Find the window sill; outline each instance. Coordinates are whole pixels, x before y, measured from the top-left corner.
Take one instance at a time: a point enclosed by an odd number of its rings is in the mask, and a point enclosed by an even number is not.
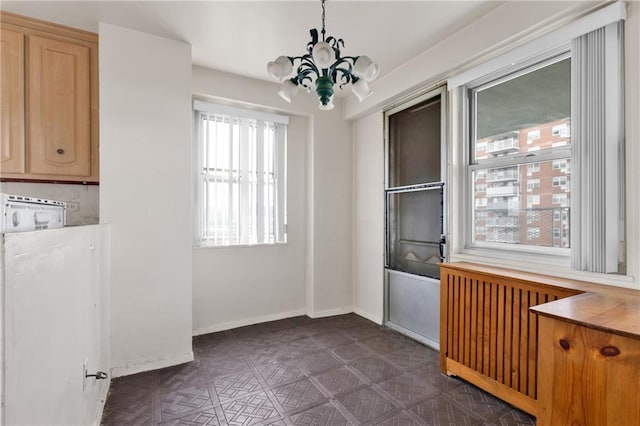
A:
[[[450,256],[449,262],[469,262],[484,265],[511,269],[526,272],[541,274],[561,278],[577,280],[597,284],[628,288],[637,290],[640,289],[640,285],[633,276],[579,271],[571,269],[566,260],[562,259],[549,262],[526,260],[500,258],[477,253],[457,253]]]
[[[193,249],[199,250],[204,249],[233,249],[254,248],[277,247],[287,246],[289,244],[288,242],[278,243],[270,243],[248,244],[226,245],[213,245],[201,244],[197,242],[193,244]]]

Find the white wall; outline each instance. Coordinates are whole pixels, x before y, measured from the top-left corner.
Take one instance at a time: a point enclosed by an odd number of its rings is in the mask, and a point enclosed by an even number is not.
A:
[[[108,293],[108,228],[104,225],[88,226],[8,234],[4,235],[5,263],[4,301],[3,311],[5,320],[4,417],[2,424],[13,425],[75,424],[79,425],[98,424],[110,381],[87,379],[84,391],[82,378],[83,364],[88,359],[88,372],[109,371]]]
[[[355,190],[353,208],[354,231],[353,246],[353,276],[354,308],[355,312],[377,323],[383,323],[384,255],[384,149],[383,112],[375,112],[354,123],[354,186]]]
[[[62,201],[67,203],[66,220],[66,225],[76,225],[97,224],[99,221],[99,187],[95,185],[61,184],[42,183],[4,182],[0,184],[1,192],[14,195],[21,195]]]
[[[111,264],[112,372],[116,376],[175,364],[193,359],[191,344],[192,316],[192,228],[191,131],[192,125],[191,102],[191,47],[183,43],[107,24],[101,22],[99,31],[100,67],[100,221],[112,225]]]
[[[414,91],[443,81],[448,77],[513,47],[562,24],[568,15],[575,15],[594,6],[599,2],[571,1],[545,2],[529,1],[508,1],[471,24],[430,48],[403,65],[393,70],[371,84],[373,94],[361,103],[352,95],[345,103],[345,118],[354,119],[384,107],[392,101]]]
[[[342,103],[338,99],[334,111],[322,112],[318,110],[315,96],[301,92],[289,105],[277,97],[278,84],[261,81],[199,67],[193,67],[193,93],[199,96],[243,103],[250,107],[255,106],[292,115],[288,140],[288,209],[289,231],[287,245],[274,247],[210,248],[195,248],[193,269],[194,329],[196,334],[305,313],[314,316],[330,315],[352,311],[351,259],[351,143],[350,124],[342,119]]]

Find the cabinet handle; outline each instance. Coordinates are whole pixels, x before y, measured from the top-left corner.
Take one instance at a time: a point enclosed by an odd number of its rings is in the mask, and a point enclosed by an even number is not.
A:
[[[560,346],[565,350],[569,350],[570,349],[570,345],[568,341],[565,339],[560,339],[559,342]]]
[[[64,149],[60,148],[59,148],[56,150],[57,154],[61,154],[60,155],[64,154]]]
[[[612,346],[605,346],[600,349],[600,354],[606,357],[612,357],[616,356],[620,354],[620,350],[618,347]]]

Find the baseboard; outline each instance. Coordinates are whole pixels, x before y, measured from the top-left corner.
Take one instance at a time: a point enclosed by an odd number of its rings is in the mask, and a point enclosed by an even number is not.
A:
[[[111,381],[111,377],[108,377],[106,384],[106,386],[104,386],[100,396],[96,413],[96,416],[93,423],[94,426],[100,426],[102,423],[102,419],[107,399]]]
[[[383,325],[383,319],[380,315],[375,315],[359,308],[355,307],[354,308],[354,313],[371,321],[379,325]]]
[[[307,312],[307,315],[312,318],[319,318],[333,316],[346,314],[354,312],[352,304],[348,306],[327,310],[311,312]]]
[[[122,366],[116,366],[111,368],[111,377],[114,378],[131,375],[137,373],[159,369],[189,362],[194,360],[193,352],[188,353],[165,358],[163,358],[139,362]]]
[[[306,314],[305,308],[297,310],[272,314],[244,319],[216,324],[197,328],[193,330],[192,335],[195,336],[217,332],[231,329],[250,325],[273,321],[304,315]]]

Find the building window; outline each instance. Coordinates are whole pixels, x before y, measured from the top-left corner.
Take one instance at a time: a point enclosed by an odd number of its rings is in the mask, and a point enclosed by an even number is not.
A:
[[[555,204],[559,204],[563,207],[569,206],[568,205],[567,198],[567,194],[565,193],[561,193],[563,194],[552,194],[552,203]]]
[[[532,163],[527,165],[527,173],[529,176],[533,174],[532,173],[541,171],[540,170],[540,164],[538,163]]]
[[[567,176],[554,176],[552,179],[552,186],[557,187],[566,187],[567,183]]]
[[[530,192],[534,189],[539,189],[540,187],[540,180],[538,179],[529,179],[527,182],[527,191]]]
[[[202,102],[195,100],[195,132],[198,144],[198,236],[200,245],[222,246],[239,245],[286,243],[286,145],[287,117]]]
[[[527,144],[530,144],[539,139],[540,139],[540,130],[538,129],[530,131],[527,134]]]
[[[527,240],[537,239],[540,238],[541,233],[540,232],[540,228],[538,227],[529,227],[531,228],[527,228]]]

